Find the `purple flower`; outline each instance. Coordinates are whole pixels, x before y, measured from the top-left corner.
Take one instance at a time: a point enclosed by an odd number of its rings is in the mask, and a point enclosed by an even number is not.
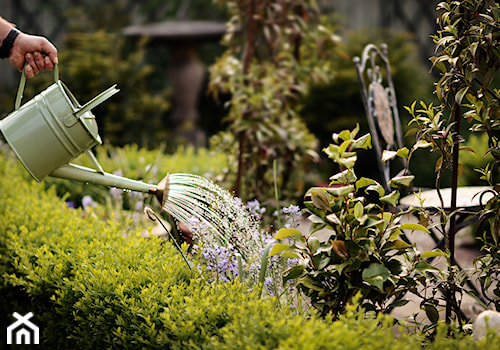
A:
[[[205,267],[205,270],[213,275],[209,280],[213,282],[215,275],[217,280],[225,283],[239,276],[239,268],[237,259],[231,248],[216,246],[215,248],[205,247],[201,252],[200,257]],[[199,252],[200,246],[195,246],[194,250]]]
[[[273,284],[273,281],[271,277],[266,277],[264,281],[264,285],[266,288],[270,296],[275,296],[275,294],[272,288]]]
[[[192,232],[195,239],[198,239],[204,235],[208,233],[208,224],[205,222],[200,221],[199,219],[193,216],[187,220],[187,223]]]
[[[266,212],[266,208],[261,208],[260,205],[259,201],[256,199],[247,203],[246,207],[248,208],[250,212],[256,214],[261,215]]]
[[[300,214],[300,207],[295,205],[291,205],[288,207],[286,207],[282,209],[282,213],[291,215],[296,216]]]
[[[93,200],[91,196],[87,195],[82,198],[82,205],[84,209],[88,208],[89,207],[96,207],[97,205],[97,203]]]

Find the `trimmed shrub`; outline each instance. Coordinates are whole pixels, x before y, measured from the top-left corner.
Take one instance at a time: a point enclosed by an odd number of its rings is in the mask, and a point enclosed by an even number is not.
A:
[[[129,228],[81,215],[83,211],[67,208],[63,199],[58,198],[53,189],[45,190],[43,186],[27,179],[20,164],[0,155],[0,238],[1,260],[0,292],[4,299],[0,305],[2,326],[12,322],[10,315],[14,312],[34,312],[34,323],[40,326],[43,348],[58,349],[161,349],[360,349],[420,349],[422,345],[421,337],[403,334],[395,339],[388,318],[366,319],[362,312],[353,309],[338,321],[321,320],[313,315],[307,319],[288,308],[280,308],[270,299],[258,299],[257,294],[248,291],[248,287],[237,282],[227,283],[209,283],[198,270],[190,270],[169,243],[158,239],[145,240]],[[440,349],[499,348],[500,337],[491,337],[477,343],[470,337],[447,340],[443,334],[436,341]],[[431,344],[428,349],[438,348]]]

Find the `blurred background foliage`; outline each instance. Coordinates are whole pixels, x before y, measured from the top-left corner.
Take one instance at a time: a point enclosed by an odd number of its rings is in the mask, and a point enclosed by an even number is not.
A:
[[[172,89],[166,71],[172,56],[168,48],[148,44],[147,40],[132,40],[121,35],[123,28],[130,25],[164,20],[195,19],[228,21],[229,15],[224,1],[194,0],[188,1],[178,0],[165,2],[159,0],[139,1],[113,0],[107,1],[82,0],[78,1],[46,1],[36,5],[52,12],[58,23],[57,33],[61,33],[57,43],[60,54],[61,78],[82,104],[116,82],[121,92],[94,110],[99,124],[99,131],[105,142],[113,146],[136,145],[150,149],[160,149],[164,152],[175,153],[180,145],[174,144],[169,117],[172,107],[170,100]],[[368,32],[350,32],[342,29],[342,20],[329,1],[318,1],[323,19],[338,27],[342,40],[340,54],[330,59],[335,71],[334,79],[325,84],[312,84],[307,94],[302,95],[295,105],[301,116],[301,121],[318,140],[320,161],[308,168],[298,185],[297,192],[309,186],[303,182],[326,181],[335,170],[320,150],[329,144],[333,132],[354,127],[359,122],[362,132],[368,132],[354,65],[352,59],[361,53],[363,46],[368,43],[387,42],[403,127],[409,117],[403,107],[415,100],[433,101],[433,78],[421,57],[414,35],[403,31],[375,30]],[[223,105],[232,96],[222,95],[217,102],[207,91],[209,73],[207,67],[207,77],[199,102],[200,126],[210,138],[215,135],[215,144],[229,135],[220,132],[226,130],[227,125],[222,122],[229,112]],[[415,155],[412,172],[416,175],[416,186],[433,187],[431,154]],[[198,48],[199,57],[208,68],[226,51],[220,43],[207,43]],[[0,87],[0,112],[5,114],[12,110],[17,84],[6,85],[3,80]],[[376,164],[373,155],[367,151],[360,154],[358,174],[376,177]],[[28,82],[25,100],[52,82],[51,74],[42,74],[37,78]],[[468,177],[464,181],[476,181],[474,176]],[[414,143],[414,139],[406,138],[408,144]],[[212,162],[209,156],[204,162]],[[224,151],[235,152],[229,148]]]

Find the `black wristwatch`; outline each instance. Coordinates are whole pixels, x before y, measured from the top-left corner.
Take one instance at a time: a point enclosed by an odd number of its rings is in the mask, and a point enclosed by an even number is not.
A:
[[[0,48],[0,58],[2,59],[7,58],[10,56],[10,52],[14,42],[17,37],[20,33],[19,29],[13,28],[12,28],[5,39],[3,40],[2,45]]]

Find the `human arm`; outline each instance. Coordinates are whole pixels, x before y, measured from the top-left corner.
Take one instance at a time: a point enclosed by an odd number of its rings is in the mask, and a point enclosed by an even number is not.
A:
[[[11,39],[7,39],[10,33],[15,26],[1,17],[0,18],[0,45],[3,45],[5,40],[11,40],[15,36],[10,50],[6,56],[14,67],[22,72],[26,62],[25,74],[29,79],[40,72],[53,69],[54,65],[58,63],[57,50],[52,43],[45,38],[40,36],[31,35],[19,32],[16,37],[15,33],[11,33]]]

